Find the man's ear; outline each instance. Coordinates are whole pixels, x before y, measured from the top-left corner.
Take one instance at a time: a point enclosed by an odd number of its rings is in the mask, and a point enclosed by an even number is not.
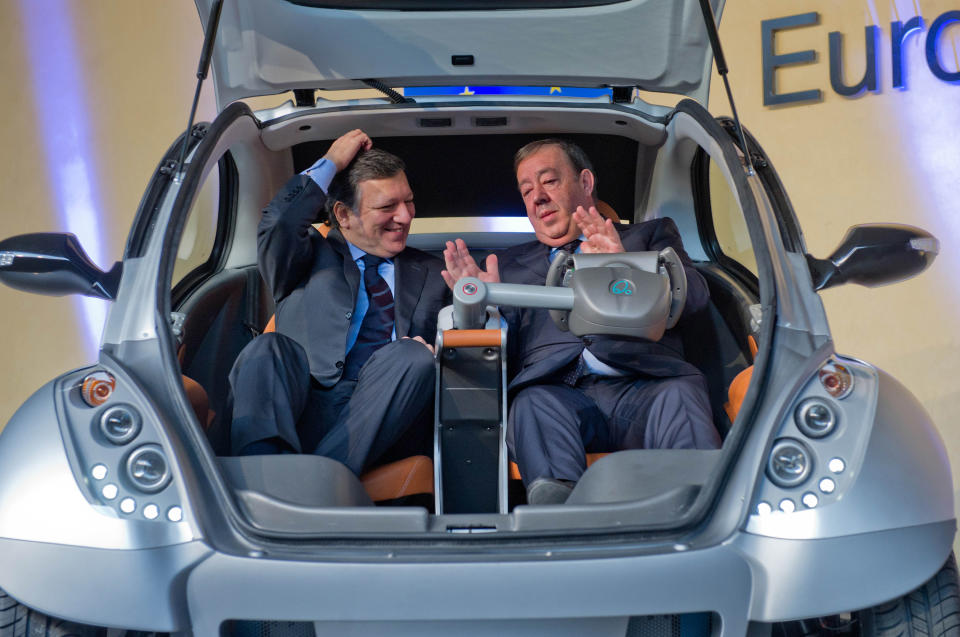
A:
[[[349,228],[352,215],[351,209],[342,202],[338,200],[334,205],[333,212],[337,220],[338,225],[342,228]]]
[[[579,176],[579,184],[588,198],[592,198],[595,185],[595,177],[591,170],[587,169],[583,169]]]

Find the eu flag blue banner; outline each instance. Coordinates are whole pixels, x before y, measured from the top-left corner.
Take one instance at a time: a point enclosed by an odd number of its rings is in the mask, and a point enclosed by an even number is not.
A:
[[[532,86],[442,86],[440,87],[404,87],[404,95],[408,97],[455,95],[463,96],[478,95],[512,95],[578,97],[590,98],[612,96],[612,89],[606,88],[560,87]]]

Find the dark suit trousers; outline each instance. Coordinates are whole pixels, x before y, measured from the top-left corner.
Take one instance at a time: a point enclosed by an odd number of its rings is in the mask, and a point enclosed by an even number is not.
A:
[[[574,386],[560,383],[532,385],[521,390],[514,397],[509,412],[507,440],[511,456],[517,463],[525,486],[542,477],[578,481],[586,469],[586,452],[611,452],[626,449],[655,448],[716,449],[722,443],[713,422],[705,381],[698,375],[649,379],[589,375],[580,378]]]
[[[296,341],[281,334],[269,333],[255,338],[241,352],[229,376],[233,400],[233,418],[231,428],[231,447],[234,455],[256,441],[281,439],[294,452],[322,455],[340,461],[358,475],[383,456],[415,422],[425,440],[431,431],[435,372],[433,355],[420,343],[406,338],[391,342],[374,353],[361,369],[357,379],[342,379],[329,389],[312,382],[306,352]]]

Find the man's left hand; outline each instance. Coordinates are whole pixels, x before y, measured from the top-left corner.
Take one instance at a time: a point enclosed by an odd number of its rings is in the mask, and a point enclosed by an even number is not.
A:
[[[579,227],[586,240],[581,244],[580,249],[582,253],[620,253],[625,251],[618,233],[613,224],[612,220],[602,217],[595,206],[591,206],[588,211],[580,205],[573,214],[574,220]]]

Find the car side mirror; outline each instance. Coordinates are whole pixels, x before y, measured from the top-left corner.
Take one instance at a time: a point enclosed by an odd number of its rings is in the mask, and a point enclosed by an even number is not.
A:
[[[16,236],[0,241],[0,281],[10,287],[32,293],[56,296],[79,294],[112,301],[116,297],[122,269],[122,262],[116,262],[109,272],[104,272],[89,259],[75,235],[66,233],[35,233]]]
[[[838,248],[826,259],[819,259],[806,255],[815,289],[819,290],[848,282],[873,287],[897,282],[913,277],[927,268],[939,252],[939,241],[931,234],[919,228],[896,224],[868,224],[851,227]]]

